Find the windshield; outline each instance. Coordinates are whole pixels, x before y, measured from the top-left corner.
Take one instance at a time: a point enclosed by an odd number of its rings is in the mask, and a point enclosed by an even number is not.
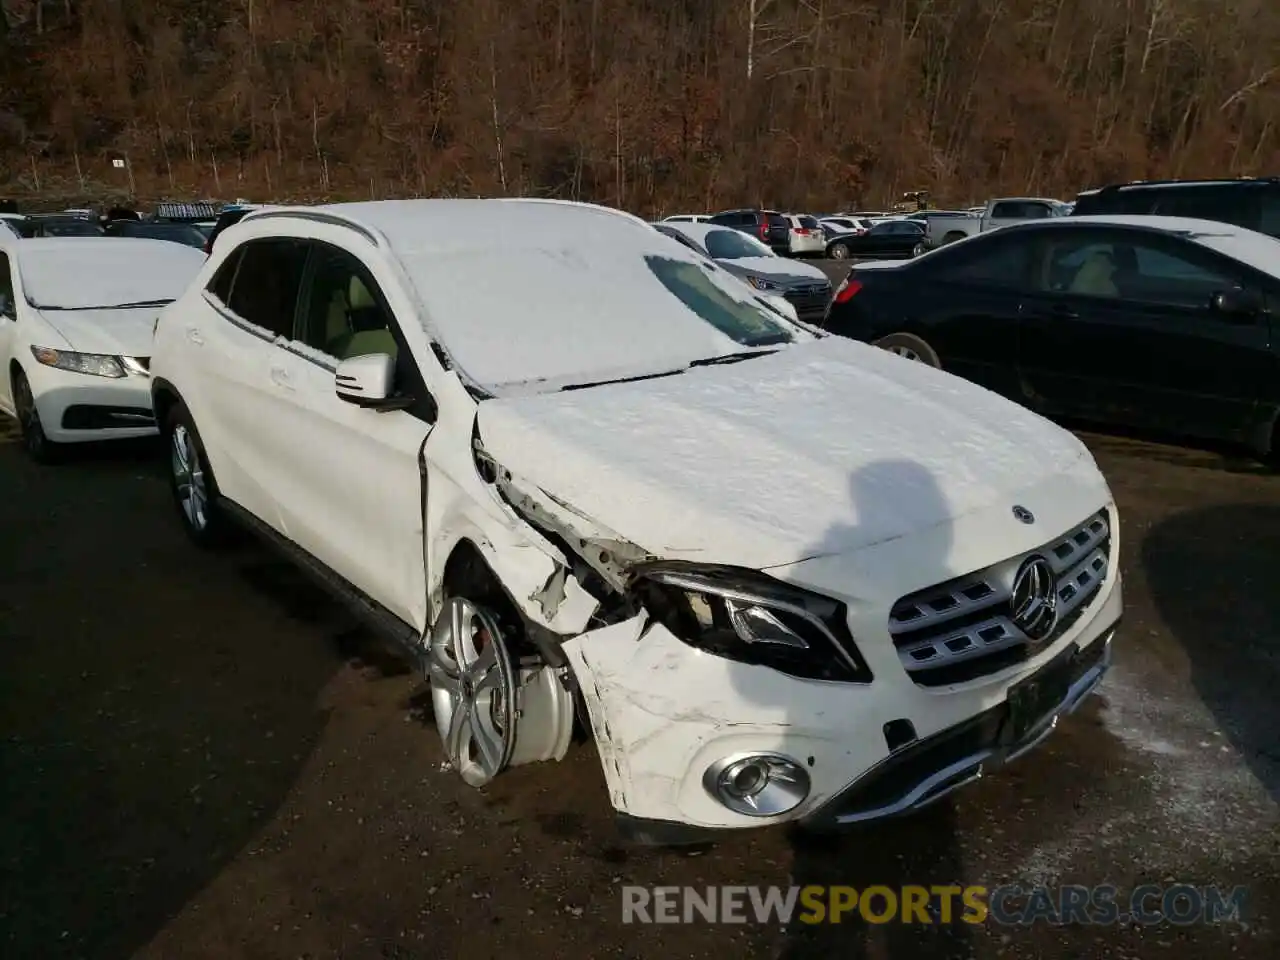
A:
[[[753,347],[812,337],[757,300],[750,288],[711,263],[677,247],[647,226],[639,228],[625,221],[604,223],[598,214],[592,217],[596,231],[584,240],[551,220],[552,231],[540,247],[530,234],[504,238],[504,276],[495,281],[493,250],[447,248],[401,254],[401,261],[425,309],[422,323],[438,339],[467,378],[492,396],[549,392],[572,386],[683,369],[695,361],[737,353]]]
[[[181,244],[114,238],[101,238],[64,242],[31,240],[19,247],[19,272],[25,297],[34,307],[49,309],[91,309],[177,299],[206,262],[203,252]]]
[[[739,231],[729,229],[710,230],[703,240],[709,255],[714,259],[732,260],[733,259],[776,256],[769,248]]]

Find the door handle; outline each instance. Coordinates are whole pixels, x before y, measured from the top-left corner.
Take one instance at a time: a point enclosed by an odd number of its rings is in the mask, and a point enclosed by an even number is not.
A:
[[[185,331],[189,341],[197,345],[203,345],[204,340],[197,327],[187,327]]]
[[[270,370],[270,376],[273,383],[282,388],[289,390],[294,389],[291,379],[286,369],[279,367],[272,367]]]

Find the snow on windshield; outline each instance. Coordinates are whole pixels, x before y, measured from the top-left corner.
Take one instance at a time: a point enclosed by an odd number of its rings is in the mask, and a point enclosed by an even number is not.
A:
[[[48,242],[30,240],[19,246],[19,271],[25,298],[37,307],[64,309],[87,309],[158,300],[172,300],[181,295],[206,262],[203,252],[192,247],[165,241],[116,238],[86,238]]]
[[[401,254],[402,262],[426,310],[428,331],[438,336],[463,372],[494,395],[553,390],[563,386],[679,369],[695,360],[739,352],[747,347],[808,337],[757,301],[748,287],[656,231],[622,222],[575,240],[558,231],[542,243],[506,239],[501,260],[495,260],[492,250],[460,249]]]

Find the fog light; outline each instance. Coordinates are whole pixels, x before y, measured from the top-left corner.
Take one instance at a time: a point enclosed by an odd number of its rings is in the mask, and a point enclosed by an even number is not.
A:
[[[728,757],[714,763],[705,772],[703,782],[708,792],[730,810],[747,816],[764,817],[776,816],[792,810],[807,797],[810,787],[809,775],[801,765],[783,756],[772,754],[753,754]]]

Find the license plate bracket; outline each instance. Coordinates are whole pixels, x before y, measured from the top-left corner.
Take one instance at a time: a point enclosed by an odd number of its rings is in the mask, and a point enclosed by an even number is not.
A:
[[[1073,647],[1032,675],[1012,686],[1008,693],[1007,742],[1013,745],[1023,741],[1061,704],[1070,690],[1078,648]]]

